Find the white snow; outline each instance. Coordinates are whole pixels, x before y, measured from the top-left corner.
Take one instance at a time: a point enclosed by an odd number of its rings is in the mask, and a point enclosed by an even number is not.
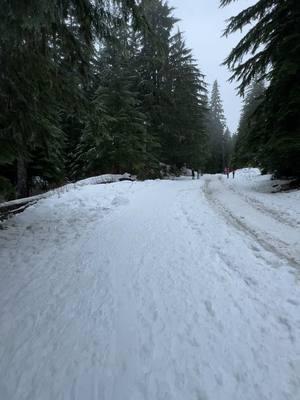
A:
[[[0,400],[183,400],[279,400],[300,398],[300,311],[299,192],[271,194],[267,191],[268,179],[250,170],[237,172],[236,179],[206,175],[199,180],[183,179],[175,181],[120,182],[107,185],[77,186],[42,200],[4,223],[0,235],[1,266],[0,273]]]
[[[60,194],[68,191],[82,186],[100,184],[111,183],[126,180],[135,180],[137,176],[133,176],[127,173],[122,174],[106,174],[88,178],[78,181],[75,183],[69,183],[60,187],[41,194],[25,198],[22,198],[10,201],[0,202],[0,211],[8,206],[14,206],[23,205],[24,203],[28,203],[35,202],[41,199],[50,197],[56,194]]]

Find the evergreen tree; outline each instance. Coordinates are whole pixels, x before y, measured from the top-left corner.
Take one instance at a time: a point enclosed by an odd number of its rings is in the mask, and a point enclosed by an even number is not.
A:
[[[260,121],[260,114],[258,111],[260,106],[264,99],[265,90],[264,83],[256,79],[250,86],[245,97],[240,120],[235,143],[234,154],[234,163],[237,167],[241,168],[245,166],[257,166],[259,162],[257,156],[260,150],[260,138],[256,136],[259,131],[257,128]]]
[[[102,172],[114,172],[119,173],[128,171],[140,175],[144,175],[146,169],[150,162],[151,156],[148,151],[147,121],[145,116],[142,112],[136,89],[140,77],[134,67],[135,48],[128,40],[127,27],[119,28],[119,33],[115,35],[119,40],[108,41],[100,53],[96,68],[97,72],[95,76],[94,93],[92,100],[93,110],[88,119],[79,148],[81,162],[85,159],[83,171],[86,174],[98,174]]]
[[[280,175],[291,175],[300,176],[300,116],[299,112],[300,104],[300,49],[299,45],[300,37],[300,3],[296,0],[259,0],[253,5],[244,10],[236,16],[231,18],[224,35],[236,32],[252,22],[252,27],[228,56],[224,63],[233,71],[232,79],[240,80],[240,93],[244,93],[246,87],[258,76],[268,81],[268,85],[262,102],[258,110],[260,123],[257,124],[256,139],[257,146],[256,157],[261,166],[268,170],[275,171]],[[221,0],[222,7],[228,4],[233,0]]]
[[[206,90],[202,75],[194,61],[190,50],[186,48],[184,41],[180,32],[172,36],[172,31],[177,20],[172,16],[172,10],[167,3],[160,0],[144,0],[142,4],[151,32],[155,32],[155,36],[141,35],[141,49],[138,59],[138,66],[142,79],[140,91],[140,96],[143,112],[147,115],[149,123],[148,128],[149,135],[159,143],[160,149],[157,156],[162,162],[172,165],[177,169],[185,164],[199,168],[203,167],[204,161],[205,147],[207,139],[205,134],[204,117],[206,110],[204,95]]]
[[[226,124],[222,102],[220,94],[219,87],[217,80],[216,80],[213,85],[209,107],[209,114],[207,123],[207,127],[209,135],[209,148],[210,156],[207,163],[207,170],[212,173],[216,173],[224,171],[225,165],[225,149],[224,136]]]
[[[232,160],[233,148],[233,138],[231,133],[228,127],[227,126],[224,133],[223,142],[224,140],[224,145],[223,149],[224,153],[224,165],[228,167],[235,167],[233,164]]]
[[[167,77],[167,69],[169,56],[171,35],[172,30],[177,20],[172,16],[172,10],[167,3],[160,0],[142,0],[141,6],[149,27],[149,31],[145,31],[140,37],[140,50],[137,61],[137,67],[141,77],[141,81],[139,89],[140,98],[143,113],[147,115],[148,121],[147,131],[150,136],[157,144],[156,150],[158,159],[160,159],[163,151],[160,151],[161,147],[161,138],[167,135],[167,122],[169,114],[170,96],[169,83]]]
[[[0,29],[0,66],[1,70],[0,83],[0,135],[1,151],[0,162],[5,165],[14,164],[18,196],[26,196],[28,192],[29,173],[31,169],[54,171],[54,180],[63,176],[65,134],[62,129],[62,116],[68,114],[68,105],[73,104],[80,99],[79,93],[85,85],[84,81],[88,75],[90,58],[94,50],[95,39],[108,35],[113,20],[108,2],[103,0],[93,1],[89,0],[47,1],[30,0],[25,2],[10,1],[0,9],[1,24]],[[119,4],[123,15],[128,12],[137,15],[137,6],[135,2],[125,0],[114,2]],[[42,160],[41,165],[36,168],[36,163]]]
[[[207,146],[207,134],[205,124],[205,118],[207,113],[206,88],[204,77],[201,73],[192,56],[191,50],[186,48],[181,32],[178,32],[171,40],[170,53],[167,70],[167,81],[169,85],[169,107],[165,110],[167,111],[165,119],[168,123],[162,139],[162,147],[164,151],[164,161],[179,168],[185,164],[194,169],[200,170],[204,168],[206,160]]]

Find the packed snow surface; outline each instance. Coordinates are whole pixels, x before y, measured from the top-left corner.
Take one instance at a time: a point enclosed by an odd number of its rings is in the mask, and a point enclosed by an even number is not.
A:
[[[123,182],[106,185],[79,185],[41,200],[20,214],[6,221],[0,231],[0,400],[271,400],[300,400],[300,219],[299,192],[271,193],[271,182],[254,170],[238,171],[234,180],[220,175],[207,175],[198,180],[185,179],[170,181]]]

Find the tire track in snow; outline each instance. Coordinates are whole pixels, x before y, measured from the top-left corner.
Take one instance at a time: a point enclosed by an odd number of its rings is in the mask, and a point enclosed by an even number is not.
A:
[[[270,216],[278,222],[286,225],[292,228],[297,228],[298,224],[293,221],[286,215],[284,216],[275,210],[267,207],[264,203],[253,197],[245,194],[235,188],[231,185],[226,186],[223,180],[219,179],[225,188],[227,188],[247,202],[251,207],[256,209],[257,211],[261,212]]]
[[[228,290],[226,282],[236,281],[237,277],[245,281],[244,277],[237,266],[233,265],[233,260],[223,254],[219,246],[215,246],[214,258],[221,261],[223,268],[218,269],[217,275],[213,270],[209,271],[202,270],[202,273],[208,273],[214,276],[214,280],[219,280],[222,287],[225,313],[220,315],[220,310],[216,301],[216,294],[214,285],[206,275],[205,281],[208,286],[208,290],[202,301],[202,307],[205,312],[200,314],[204,319],[200,322],[198,314],[194,316],[194,320],[201,325],[205,320],[208,327],[208,330],[202,338],[206,341],[211,353],[211,357],[218,357],[215,353],[216,347],[215,343],[217,342],[219,337],[225,337],[228,330],[227,321],[235,318],[239,314],[239,320],[248,327],[247,330],[252,331],[249,318],[243,309],[238,303],[232,290]],[[181,203],[181,210],[189,226],[196,234],[200,239],[202,235],[201,226],[196,222],[194,213],[189,211],[185,204]],[[240,384],[245,382],[250,371],[246,369],[237,370],[234,374],[234,378],[236,382],[235,396],[238,396]],[[214,368],[214,374],[217,386],[222,387],[226,376],[223,371]],[[260,350],[256,350],[254,345],[253,351],[253,358],[257,369],[265,369],[268,374],[268,370],[264,365],[260,365]],[[203,368],[210,368],[210,360],[207,364],[197,365],[199,376]],[[235,361],[239,360],[242,366],[245,362],[239,355],[235,355]],[[190,342],[190,344],[195,346],[195,352],[197,349],[197,344],[200,346],[199,342]],[[188,329],[182,337],[182,340],[188,336]],[[196,277],[189,277],[192,282]],[[220,268],[220,261],[216,263]],[[199,289],[203,283],[199,282]],[[250,292],[247,288],[247,296]],[[190,330],[192,325],[189,325]],[[212,326],[215,329],[211,330]]]
[[[274,238],[270,235],[265,232],[260,232],[252,228],[245,222],[236,216],[217,199],[210,188],[211,179],[206,177],[205,182],[203,187],[203,191],[208,202],[218,214],[219,214],[231,225],[240,231],[253,239],[261,246],[267,251],[272,253],[280,259],[285,262],[294,267],[298,270],[300,269],[300,262],[294,256],[288,255],[289,251],[286,247],[286,243]],[[269,264],[270,262],[265,257],[265,261]],[[265,237],[269,237],[269,240],[266,240]],[[272,240],[273,244],[269,241]],[[279,250],[283,248],[283,251]]]
[[[228,328],[227,321],[235,320],[242,331],[241,340],[250,349],[252,361],[256,370],[260,372],[260,376],[265,378],[273,374],[271,363],[266,361],[270,350],[268,345],[268,329],[270,325],[274,331],[281,332],[280,338],[285,338],[295,350],[296,355],[298,345],[297,336],[300,326],[300,321],[291,319],[283,308],[279,307],[274,307],[273,303],[266,300],[262,293],[268,290],[268,280],[258,279],[255,271],[245,269],[243,263],[243,257],[233,257],[226,245],[214,241],[218,238],[214,236],[210,238],[210,233],[203,235],[203,221],[197,217],[197,208],[191,204],[187,205],[183,203],[181,209],[191,229],[199,235],[199,240],[207,240],[215,249],[214,258],[222,262],[215,261],[219,267],[213,279],[220,280],[223,293],[222,297],[224,302],[222,315],[218,314],[219,310],[214,296],[204,298],[204,304],[208,314],[216,328],[215,332],[219,331],[225,342]],[[241,367],[233,375],[236,380],[236,399],[244,398],[243,392],[238,392],[242,385],[249,381],[253,384],[255,380],[255,374],[243,365],[248,365],[249,359],[240,358],[241,354],[234,355],[235,362],[240,359]],[[288,365],[293,381],[295,393],[298,393],[300,381],[297,377],[296,364],[290,361]],[[250,236],[250,241],[241,239],[243,243],[247,245],[249,254],[259,250],[252,245],[254,237]],[[259,385],[256,385],[257,392],[253,398],[258,399],[271,399],[260,391]],[[270,260],[259,254],[261,268],[270,264]],[[225,217],[218,212],[216,213],[215,207],[210,207],[212,202],[208,201],[209,208],[217,216]],[[237,287],[241,289],[243,294],[239,299],[236,291]],[[254,325],[251,316],[253,309],[257,319]],[[285,397],[278,398],[295,399],[285,393]],[[234,291],[230,283],[234,282]],[[232,223],[226,225],[231,229]],[[214,293],[213,287],[208,290]],[[292,300],[291,304],[299,305]],[[202,194],[206,197],[203,189]],[[258,257],[257,253],[252,255]],[[260,345],[256,345],[256,340]],[[233,235],[239,234],[232,232]],[[238,302],[243,299],[242,303]]]

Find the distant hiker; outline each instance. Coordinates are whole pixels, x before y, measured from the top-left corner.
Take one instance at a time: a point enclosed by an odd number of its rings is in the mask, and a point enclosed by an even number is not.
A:
[[[192,171],[192,179],[195,179],[195,172],[193,168]]]
[[[224,172],[227,176],[228,179],[229,177],[229,172],[230,172],[228,167],[225,167]]]
[[[234,180],[235,174],[235,169],[232,169],[232,176]]]

